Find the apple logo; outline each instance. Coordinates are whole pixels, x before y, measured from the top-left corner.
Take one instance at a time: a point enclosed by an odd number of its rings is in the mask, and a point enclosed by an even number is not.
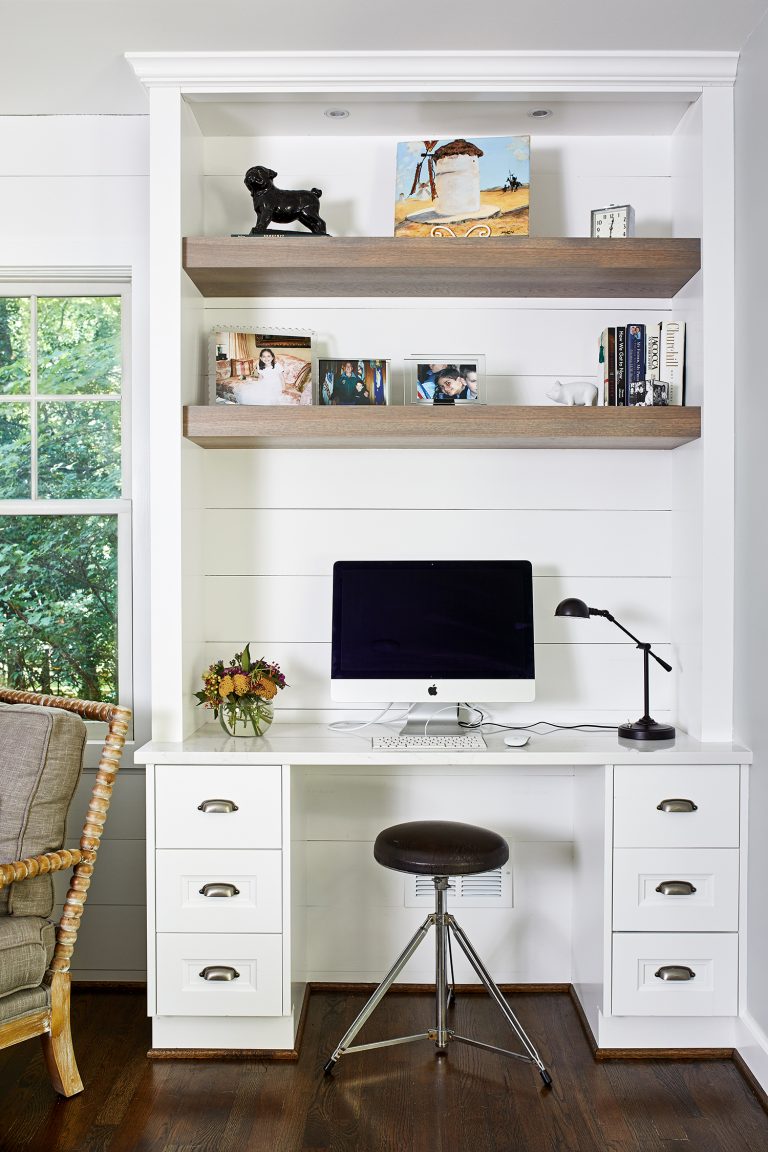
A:
[[[438,691],[436,686],[434,685],[433,685],[428,688],[428,694],[431,696],[436,696]]]

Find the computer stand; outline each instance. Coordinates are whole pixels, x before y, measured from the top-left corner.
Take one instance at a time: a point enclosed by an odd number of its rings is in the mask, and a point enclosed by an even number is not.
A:
[[[466,729],[461,726],[460,721],[468,722],[472,711],[463,703],[440,704],[436,703],[420,703],[412,705],[405,724],[400,730],[399,736],[448,736],[465,735]]]

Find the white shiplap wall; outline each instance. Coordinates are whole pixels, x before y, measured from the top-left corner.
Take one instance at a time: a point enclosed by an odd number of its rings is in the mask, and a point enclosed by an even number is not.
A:
[[[149,624],[147,477],[147,425],[148,417],[147,348],[148,166],[146,117],[66,117],[54,116],[0,117],[0,148],[4,157],[0,186],[0,282],[7,275],[35,284],[77,275],[79,269],[114,269],[131,278],[131,332],[128,358],[133,369],[131,398],[134,566],[132,596],[134,616],[133,650],[134,662],[133,704],[135,740],[126,747],[73,960],[74,979],[139,981],[145,979],[145,835],[144,772],[133,770],[132,749],[149,736],[150,696],[148,670]],[[87,769],[81,781],[68,820],[69,846],[77,844],[95,772]],[[65,894],[69,874],[55,877],[57,913]],[[89,748],[89,763],[94,763],[99,752]]]
[[[642,663],[637,652],[610,623],[554,620],[554,604],[569,594],[610,610],[625,624],[670,657],[671,512],[670,454],[657,452],[483,451],[205,451],[203,469],[202,593],[206,660],[229,655],[246,641],[284,667],[291,685],[277,705],[312,719],[329,708],[330,578],[333,561],[342,558],[530,558],[535,574],[537,697],[535,705],[493,711],[523,719],[620,721],[642,712]],[[595,379],[597,338],[605,325],[660,320],[669,314],[669,301],[364,299],[207,300],[201,315],[199,401],[206,401],[205,338],[217,325],[311,328],[321,356],[385,357],[391,361],[392,400],[400,402],[405,391],[403,357],[432,350],[485,353],[489,403],[547,404],[546,392],[555,379]],[[337,137],[211,137],[202,139],[202,229],[209,235],[249,230],[254,218],[242,174],[256,162],[276,169],[280,187],[319,186],[329,230],[337,234],[391,235],[395,136]],[[549,136],[532,139],[531,233],[538,235],[588,235],[590,208],[611,202],[635,205],[640,235],[671,235],[671,137]],[[659,672],[652,685],[653,714],[662,719],[674,710],[675,678]],[[654,549],[636,547],[637,538],[654,539]]]
[[[537,701],[492,709],[500,718],[617,723],[642,712],[642,660],[635,647],[607,622],[554,620],[554,605],[569,594],[608,609],[672,661],[671,585],[673,580],[671,452],[339,450],[212,451],[186,444],[182,457],[182,615],[185,730],[206,718],[187,704],[204,667],[215,658],[228,658],[250,640],[253,652],[281,662],[290,685],[278,701],[279,718],[316,720],[355,713],[332,705],[329,695],[331,568],[337,558],[459,557],[531,559],[535,578]],[[218,326],[312,328],[320,355],[390,358],[394,401],[403,398],[403,356],[433,351],[484,352],[492,403],[544,403],[553,379],[595,379],[597,338],[605,325],[659,319],[669,314],[669,301],[406,299],[202,300],[185,291],[181,391],[187,402],[206,402],[207,335]],[[436,811],[434,783],[417,773],[405,783],[329,770],[306,779],[307,963],[312,978],[374,979],[384,956],[394,952],[414,916],[372,863],[370,842],[396,800],[400,819]],[[390,235],[395,136],[352,139],[212,137],[199,136],[189,109],[183,109],[182,232],[216,235],[248,231],[254,218],[242,174],[254,162],[272,165],[283,187],[318,185],[331,233]],[[512,863],[517,935],[504,915],[483,917],[470,910],[464,919],[486,955],[505,955],[504,979],[570,979],[569,931],[571,899],[572,795],[569,773],[547,782],[548,797],[539,796],[537,779],[457,779],[441,799],[446,817],[476,800],[476,819],[497,824],[503,811],[516,852]],[[646,234],[672,235],[670,138],[604,136],[534,139],[532,232],[539,235],[588,235],[590,207],[631,201]],[[652,710],[659,720],[675,714],[676,677],[659,672],[653,679]],[[355,934],[353,917],[375,903],[380,935]],[[152,93],[171,130],[177,114],[166,93]],[[535,815],[539,802],[548,810],[547,828],[538,830]],[[177,257],[169,244],[164,250],[169,283]],[[638,547],[637,539],[653,539],[654,548]],[[166,355],[159,329],[157,355]]]

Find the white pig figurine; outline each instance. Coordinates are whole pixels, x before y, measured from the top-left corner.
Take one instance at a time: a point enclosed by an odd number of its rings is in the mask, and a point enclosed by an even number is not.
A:
[[[546,394],[549,398],[557,403],[572,406],[596,406],[598,390],[594,384],[587,381],[574,381],[563,384],[558,380]]]

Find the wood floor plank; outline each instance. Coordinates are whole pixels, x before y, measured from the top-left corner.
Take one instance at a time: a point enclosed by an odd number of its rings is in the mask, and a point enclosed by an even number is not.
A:
[[[331,1077],[322,1076],[322,1066],[366,999],[363,994],[335,989],[312,992],[299,1062],[146,1060],[150,1040],[143,996],[111,990],[76,992],[73,998],[73,1034],[86,1092],[65,1102],[49,1086],[37,1039],[3,1052],[0,1062],[0,1151],[5,1152],[500,1152],[753,1152],[768,1147],[768,1115],[732,1061],[594,1060],[573,1004],[566,993],[514,993],[509,1001],[553,1075],[553,1090],[546,1090],[536,1070],[526,1063],[455,1042],[441,1058],[429,1040],[342,1057]],[[427,992],[390,993],[358,1036],[360,1042],[422,1031],[432,1024],[433,1000]],[[514,1035],[494,1004],[486,996],[460,995],[449,1022],[458,1033],[504,1047],[517,1048]]]

